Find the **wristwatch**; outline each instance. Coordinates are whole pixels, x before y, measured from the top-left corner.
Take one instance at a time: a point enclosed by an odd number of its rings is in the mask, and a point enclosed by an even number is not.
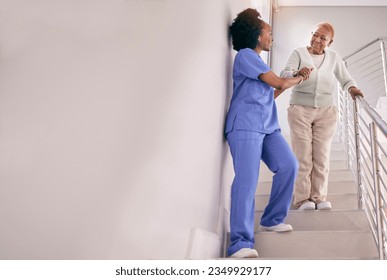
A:
[[[293,71],[293,77],[296,77],[298,75],[299,71],[297,70],[295,71]]]

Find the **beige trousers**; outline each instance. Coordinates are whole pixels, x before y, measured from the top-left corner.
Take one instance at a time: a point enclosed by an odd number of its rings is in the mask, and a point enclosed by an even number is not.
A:
[[[297,208],[307,200],[317,203],[325,201],[328,190],[328,183],[330,152],[332,139],[336,131],[338,114],[336,107],[333,106],[321,108],[308,107],[299,105],[291,105],[288,109],[288,122],[290,127],[290,131],[292,148],[299,162],[299,170],[295,184],[294,195],[294,203]]]

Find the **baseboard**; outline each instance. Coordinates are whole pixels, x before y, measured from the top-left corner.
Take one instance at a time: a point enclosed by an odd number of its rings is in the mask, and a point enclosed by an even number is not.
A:
[[[189,242],[186,257],[186,259],[212,259],[219,258],[221,255],[222,240],[220,236],[212,232],[211,232],[196,228],[192,228],[190,234]]]

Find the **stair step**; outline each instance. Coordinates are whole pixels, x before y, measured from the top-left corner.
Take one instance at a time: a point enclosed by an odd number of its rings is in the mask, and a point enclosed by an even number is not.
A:
[[[287,233],[261,232],[255,234],[255,248],[258,252],[260,258],[275,259],[378,259],[378,254],[373,237],[371,232],[341,231],[295,231]]]
[[[329,173],[329,182],[343,181],[347,181],[354,180],[354,176],[350,170],[335,170],[331,169]],[[259,182],[271,182],[274,174],[269,170],[265,164],[262,164],[260,170],[259,178]]]
[[[329,174],[329,178],[328,181],[331,182],[338,182],[354,180],[354,177],[351,171],[349,170],[330,170]]]
[[[331,145],[331,152],[334,151],[344,151],[344,145],[340,142],[333,141]]]
[[[369,224],[365,212],[361,210],[342,210],[320,211],[306,211],[290,210],[285,222],[291,224],[293,227],[294,231],[369,231]],[[255,224],[258,228],[263,211],[255,211]]]
[[[343,150],[338,150],[340,151],[334,150],[332,150],[330,155],[330,159],[331,161],[338,160],[346,160],[347,156],[346,152]]]
[[[334,140],[331,145],[331,152],[338,151],[343,151],[345,150],[344,147],[343,143],[338,140]],[[291,142],[290,137],[286,136],[285,137],[285,138],[290,147],[291,147]]]
[[[328,188],[328,193],[337,194],[346,194],[350,193],[353,194],[357,193],[357,189],[356,184],[352,181],[345,181],[341,182],[330,182]],[[256,194],[269,194],[271,190],[272,182],[259,182],[257,187]]]
[[[357,194],[350,193],[346,194],[329,194],[326,199],[332,203],[332,208],[335,210],[346,210],[357,209],[358,207],[357,198]],[[269,200],[269,196],[270,195],[266,194],[255,195],[255,210],[263,210],[266,206]],[[291,209],[293,210],[296,208],[292,205]]]
[[[347,164],[346,160],[331,160],[330,163],[330,170],[346,170],[347,168]]]

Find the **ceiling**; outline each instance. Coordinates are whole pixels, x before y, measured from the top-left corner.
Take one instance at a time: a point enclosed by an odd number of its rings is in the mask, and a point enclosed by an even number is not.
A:
[[[387,6],[387,0],[333,0],[273,0],[277,2],[279,7],[282,6]]]

